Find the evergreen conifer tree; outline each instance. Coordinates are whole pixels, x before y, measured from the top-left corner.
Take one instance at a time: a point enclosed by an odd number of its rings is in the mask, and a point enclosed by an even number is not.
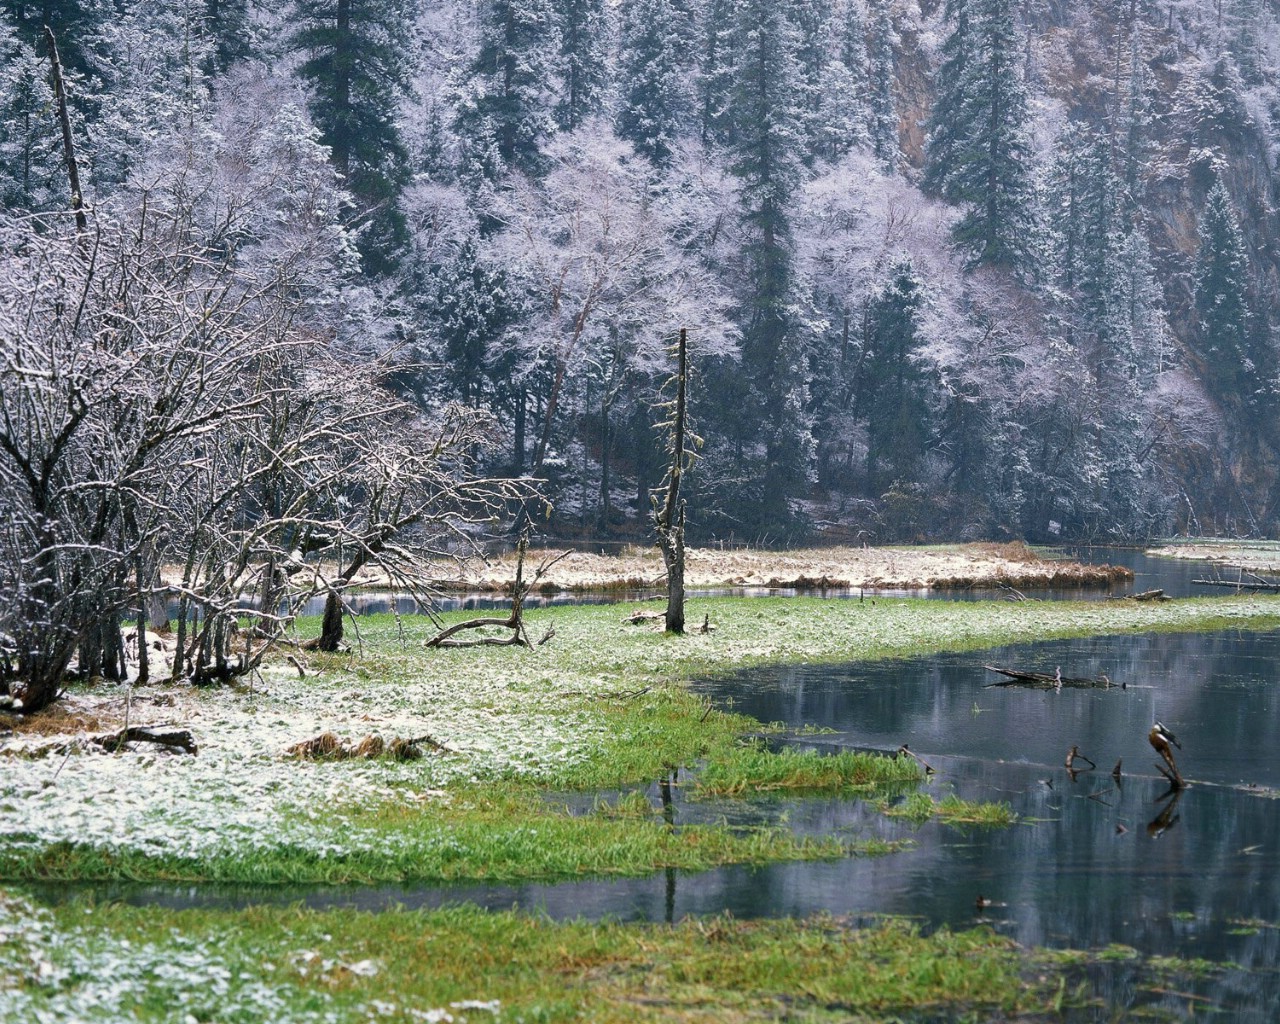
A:
[[[800,179],[802,143],[795,30],[783,9],[771,0],[742,0],[736,14],[734,85],[732,96],[733,139],[730,170],[737,180],[745,232],[745,308],[743,312],[742,366],[749,379],[746,401],[738,407],[739,446],[759,449],[764,463],[757,470],[763,488],[761,517],[776,524],[787,520],[787,499],[805,480],[807,446],[802,329],[796,314],[791,208]],[[744,433],[754,435],[755,444],[745,445]]]
[[[927,140],[923,184],[926,189],[953,202],[959,200],[954,178],[961,164],[962,154],[967,145],[967,133],[961,115],[964,110],[974,61],[976,40],[970,10],[975,0],[946,0],[944,13],[952,28],[942,47],[942,62],[937,72],[935,97],[926,128]]]
[[[1250,312],[1246,298],[1249,268],[1244,242],[1230,196],[1222,181],[1218,180],[1209,191],[1199,223],[1200,244],[1195,267],[1195,309],[1198,316],[1199,349],[1205,365],[1205,376],[1219,397],[1231,404],[1253,404],[1256,381],[1255,366],[1249,355],[1249,330]]]
[[[895,482],[907,484],[915,481],[926,449],[930,426],[926,375],[918,361],[918,318],[923,302],[923,286],[909,258],[903,258],[891,267],[889,280],[870,303],[868,314],[870,329],[859,406],[867,421],[867,482],[872,494],[878,495]]]
[[[21,40],[6,14],[0,11],[0,208],[19,210],[42,210],[64,202],[68,189],[62,164],[59,137],[53,129],[53,94],[48,82],[48,59]]]
[[[731,112],[737,40],[735,16],[736,0],[707,0],[703,17],[700,44],[697,96],[700,135],[704,144],[728,145],[732,141],[734,122]]]
[[[832,22],[832,32],[836,38],[836,53],[827,59],[821,77],[816,144],[821,154],[831,159],[837,159],[856,146],[870,144],[866,98],[868,93],[866,31],[860,8],[854,0],[849,0],[838,20]]]
[[[559,127],[568,131],[575,130],[602,108],[608,79],[607,42],[607,12],[604,0],[555,0],[556,18],[560,32],[560,59],[563,82],[556,114]]]
[[[387,271],[405,240],[405,223],[397,204],[408,177],[407,158],[398,123],[399,104],[408,94],[414,51],[408,27],[412,24],[405,0],[294,0],[295,27],[289,45],[304,56],[297,72],[311,90],[310,112],[331,152],[333,164],[369,221],[361,237],[361,252],[373,272]]]
[[[972,49],[963,80],[957,84],[953,134],[940,155],[949,156],[950,165],[935,172],[935,180],[942,183],[944,196],[965,206],[965,214],[953,230],[953,237],[969,253],[969,266],[997,266],[1025,272],[1031,268],[1027,242],[1032,236],[1031,154],[1027,132],[1028,112],[1011,0],[972,0],[968,3]]]
[[[457,112],[457,131],[463,142],[463,176],[496,181],[512,170],[535,174],[540,169],[542,148],[556,129],[553,112],[558,100],[559,85],[555,57],[559,47],[560,31],[551,0],[484,0],[480,12],[480,41],[478,51],[465,70]]]
[[[627,0],[622,7],[622,45],[619,59],[621,91],[617,128],[619,136],[631,142],[637,151],[659,165],[666,165],[686,115],[689,99],[685,85],[686,71],[682,65],[683,58],[679,13],[670,0]]]
[[[831,0],[791,0],[790,16],[796,31],[797,103],[802,120],[806,163],[810,160],[817,149],[822,126],[821,121],[824,77],[830,62],[830,42],[833,32]]]
[[[895,65],[893,45],[894,39],[890,0],[870,0],[867,37],[869,94],[868,110],[870,139],[873,153],[890,170],[895,169],[899,156],[898,117],[894,95]]]

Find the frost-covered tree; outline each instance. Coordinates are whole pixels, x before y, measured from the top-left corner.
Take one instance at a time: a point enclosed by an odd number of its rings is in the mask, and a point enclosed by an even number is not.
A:
[[[622,5],[619,102],[617,122],[618,135],[632,143],[638,153],[663,166],[670,159],[675,142],[688,118],[690,97],[679,11],[671,0],[629,0]]]
[[[602,392],[628,374],[658,374],[666,364],[666,344],[680,325],[696,324],[705,343],[726,335],[716,287],[690,255],[680,251],[647,195],[649,169],[598,120],[573,133],[563,133],[548,146],[546,174],[537,179],[520,177],[498,197],[494,213],[503,226],[484,246],[490,264],[503,267],[526,318],[499,343],[517,347],[515,370],[535,392],[539,409],[529,464],[534,473],[548,472],[572,439],[574,421],[584,401],[600,404]]]
[[[131,170],[145,161],[153,148],[181,138],[194,145],[195,127],[206,118],[211,88],[207,71],[213,55],[213,43],[205,29],[205,9],[201,0],[165,0],[159,3],[137,4],[99,30],[99,49],[95,59],[94,78],[102,84],[86,120],[83,147],[92,164],[95,183],[100,191],[109,191],[127,178]]]
[[[484,0],[479,9],[479,46],[458,84],[456,129],[462,142],[462,171],[465,177],[496,181],[511,171],[535,172],[540,168],[541,152],[555,132],[554,110],[559,100],[559,78],[556,63],[560,30],[552,0]]]

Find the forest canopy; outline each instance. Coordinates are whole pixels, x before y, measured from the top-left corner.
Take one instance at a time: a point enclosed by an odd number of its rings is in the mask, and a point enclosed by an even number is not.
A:
[[[127,455],[102,449],[144,429],[140,402],[193,375],[224,388],[219,460],[243,457],[237,432],[276,402],[340,423],[377,395],[377,436],[417,453],[424,424],[466,424],[453,480],[534,480],[554,508],[543,527],[558,535],[647,537],[649,497],[666,469],[656,413],[678,329],[689,328],[692,421],[700,456],[686,483],[691,540],[1123,539],[1174,533],[1272,534],[1280,521],[1280,418],[1276,418],[1280,26],[1274,0],[1066,3],[1049,0],[296,0],[3,0],[0,4],[0,163],[4,416],[0,485],[6,509],[29,504],[32,430],[58,432],[56,416],[31,428],[37,380],[56,380],[59,416],[83,401],[95,433],[58,452],[77,488],[144,463],[157,509],[182,459],[160,445]],[[88,229],[76,229],[44,26],[57,38]],[[319,461],[356,459],[355,428],[315,439]],[[367,484],[344,479],[330,499],[353,502]],[[236,528],[270,520],[265,504],[249,504]],[[250,364],[262,393],[241,395]],[[165,441],[191,455],[183,431]]]

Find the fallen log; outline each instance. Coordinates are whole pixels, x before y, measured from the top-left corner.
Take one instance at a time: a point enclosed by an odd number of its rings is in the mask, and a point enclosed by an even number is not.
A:
[[[985,685],[987,688],[1017,686],[1040,689],[1081,688],[1094,688],[1109,689],[1116,685],[1121,689],[1127,688],[1125,683],[1114,684],[1104,673],[1096,677],[1069,677],[1056,673],[1052,674],[1003,668],[989,665],[984,665],[987,670],[1008,677]]]
[[[1201,579],[1192,580],[1193,584],[1199,585],[1225,587],[1240,590],[1280,591],[1280,581],[1265,580],[1257,578],[1252,581],[1245,580]]]
[[[196,755],[198,749],[190,730],[141,726],[125,728],[116,733],[92,737],[89,741],[112,753],[132,742],[147,742],[181,750],[186,753]]]
[[[624,624],[635,625],[643,624],[658,621],[665,621],[665,612],[658,612],[636,611],[622,620]]]

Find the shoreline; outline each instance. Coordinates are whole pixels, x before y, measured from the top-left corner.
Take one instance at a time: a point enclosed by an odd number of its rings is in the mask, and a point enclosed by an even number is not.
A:
[[[793,589],[807,591],[875,589],[910,590],[1105,588],[1132,581],[1134,573],[1122,566],[1092,565],[1041,557],[1023,544],[972,544],[919,548],[858,548],[800,549],[787,551],[688,549],[684,586],[690,590],[738,589],[757,590]],[[652,589],[663,586],[666,572],[657,547],[628,550],[616,555],[570,551],[552,565],[535,589],[542,594]],[[443,592],[506,592],[515,573],[516,556],[508,554],[482,562],[473,559],[463,563],[464,576],[435,575],[432,583]],[[562,554],[554,548],[530,551],[526,558],[526,579],[531,568]]]

